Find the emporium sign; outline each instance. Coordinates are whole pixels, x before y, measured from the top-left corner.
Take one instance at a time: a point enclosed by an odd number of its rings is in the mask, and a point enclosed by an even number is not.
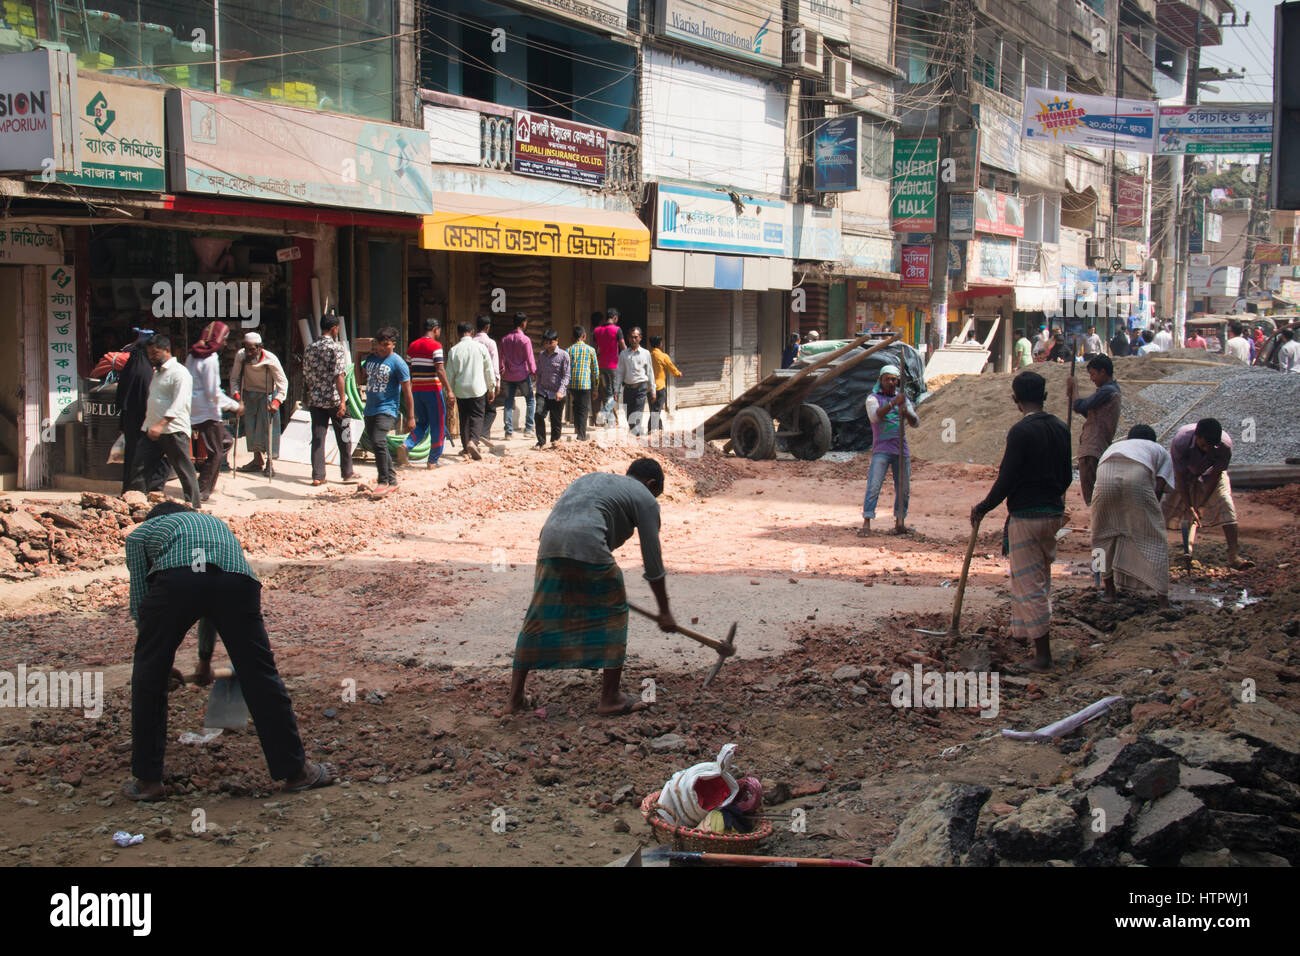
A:
[[[187,89],[173,89],[166,92],[167,126],[175,138],[168,156],[172,190],[242,198],[415,214],[432,213],[432,172],[428,134],[423,130]]]
[[[1158,154],[1163,155],[1182,154],[1249,153],[1272,153],[1273,104],[1209,104],[1200,106],[1161,106],[1159,112]]]
[[[658,10],[657,31],[662,35],[744,59],[778,67],[782,66],[782,7],[774,0],[730,0],[726,3],[718,3],[713,0],[660,0],[656,5]]]
[[[935,231],[939,138],[914,139],[894,138],[893,180],[894,190],[891,205],[892,230],[896,232],[930,233]]]
[[[28,52],[0,55],[0,170],[16,172],[52,174],[58,171],[76,169],[79,157],[74,129],[73,111],[77,100],[77,77],[74,57],[67,52],[39,49]]]
[[[580,185],[598,187],[604,185],[606,174],[607,144],[605,129],[516,110],[514,118],[513,169],[515,173],[571,182]]]

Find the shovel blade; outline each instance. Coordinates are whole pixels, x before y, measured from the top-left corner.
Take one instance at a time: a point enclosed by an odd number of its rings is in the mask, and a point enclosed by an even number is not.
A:
[[[237,676],[216,678],[211,689],[204,721],[204,727],[243,730],[250,716]]]

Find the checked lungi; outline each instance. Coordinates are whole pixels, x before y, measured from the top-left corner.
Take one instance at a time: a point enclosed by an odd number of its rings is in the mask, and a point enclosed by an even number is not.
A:
[[[1231,491],[1231,483],[1226,470],[1221,473],[1218,481],[1208,500],[1196,510],[1200,518],[1199,526],[1203,529],[1238,523]],[[1194,521],[1188,501],[1188,489],[1184,488],[1165,497],[1163,504],[1163,514],[1167,528],[1177,530],[1183,521]]]
[[[563,558],[545,558],[538,561],[535,573],[534,593],[518,638],[513,665],[515,669],[597,669],[622,667],[625,659],[629,610],[621,571],[616,564],[599,565]]]
[[[1044,515],[1010,516],[1007,529],[1012,593],[1011,632],[1013,637],[1032,640],[1046,636],[1049,630],[1051,613],[1050,586],[1051,563],[1056,553],[1056,533],[1066,522],[1063,514]]]
[[[1111,457],[1100,464],[1091,507],[1092,547],[1104,551],[1104,566],[1100,571],[1105,580],[1114,577],[1117,588],[1132,589],[1140,584],[1163,596],[1169,592],[1169,551],[1165,525],[1150,470],[1140,463],[1121,457]]]

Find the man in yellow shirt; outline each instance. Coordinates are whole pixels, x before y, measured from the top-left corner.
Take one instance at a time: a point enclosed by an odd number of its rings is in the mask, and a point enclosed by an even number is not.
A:
[[[676,377],[680,377],[681,373],[675,365],[669,355],[661,348],[663,340],[661,336],[651,336],[649,340],[656,393],[655,398],[650,402],[651,416],[650,430],[663,430],[662,413],[666,400],[666,373],[670,371]]]

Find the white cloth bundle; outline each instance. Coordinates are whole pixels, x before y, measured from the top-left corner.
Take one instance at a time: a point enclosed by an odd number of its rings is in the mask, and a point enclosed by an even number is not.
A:
[[[663,786],[657,804],[659,817],[667,822],[688,827],[696,827],[709,811],[728,804],[734,799],[740,788],[730,769],[737,745],[729,743],[723,746],[715,761],[703,762],[675,773]],[[726,797],[721,802],[705,801],[712,805],[704,806],[696,789],[698,784],[719,778],[727,788]]]

